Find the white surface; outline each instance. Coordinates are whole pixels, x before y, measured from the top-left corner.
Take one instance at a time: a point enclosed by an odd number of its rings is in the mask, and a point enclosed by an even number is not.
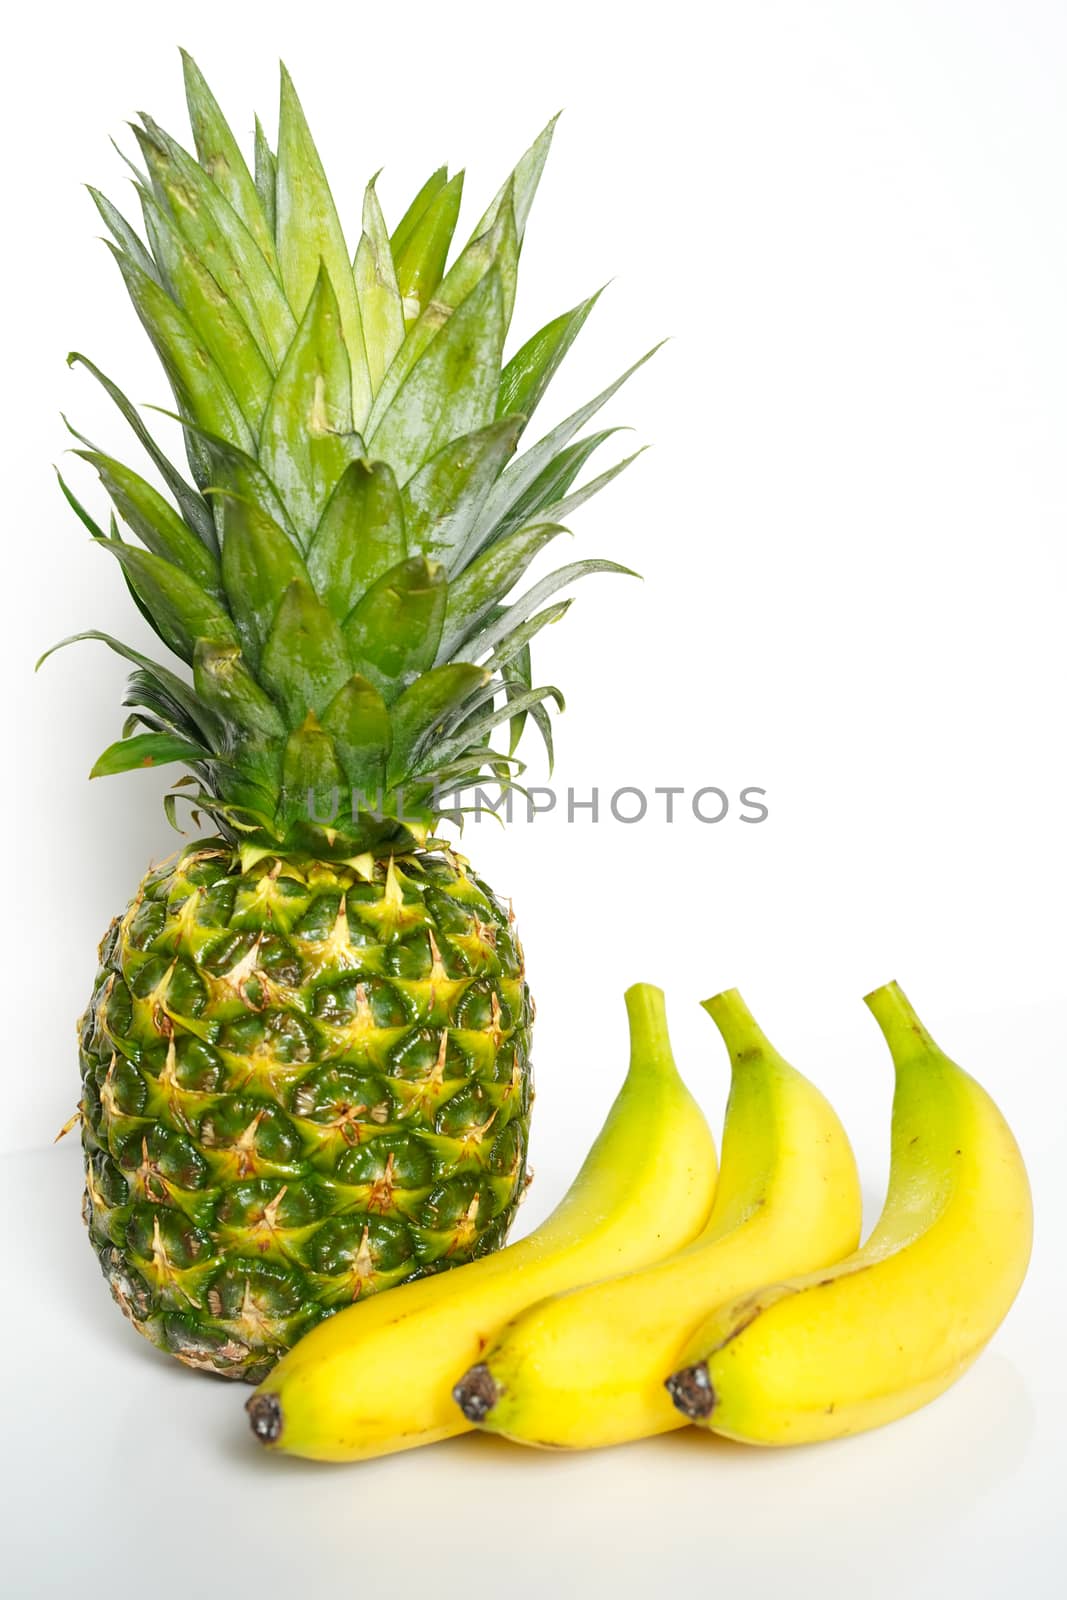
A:
[[[622,784],[767,788],[767,823],[480,826],[464,846],[518,910],[539,1007],[532,1219],[562,1187],[599,1123],[625,1056],[621,988],[640,977],[666,985],[678,1054],[717,1116],[726,1076],[695,999],[737,982],[779,1046],[830,1092],[856,1141],[875,1205],[884,1179],[889,1070],[860,994],[896,974],[946,1046],[990,1086],[1016,1128],[1036,1183],[1039,1251],[1021,1302],[990,1354],[955,1392],[918,1418],[868,1439],[788,1457],[755,1456],[681,1437],[588,1460],[540,1459],[479,1440],[338,1474],[258,1458],[241,1432],[240,1395],[166,1367],[120,1325],[79,1231],[74,1151],[11,1157],[6,1279],[19,1305],[7,1318],[7,1492],[21,1593],[295,1588],[405,1594],[436,1573],[435,1593],[646,1593],[671,1579],[775,1588],[1048,1593],[1055,1561],[1050,1496],[1064,1465],[1058,1231],[1064,1221],[1064,442],[1067,438],[1067,11],[1052,0],[756,0],[752,3],[442,8],[183,4],[180,14],[108,1],[25,11],[1,110],[16,245],[3,255],[6,573],[7,904],[19,937],[6,965],[4,1148],[29,1151],[47,1142],[77,1099],[71,1023],[89,991],[96,940],[151,858],[174,848],[158,804],[163,774],[84,783],[93,756],[119,732],[123,666],[89,644],[30,676],[32,659],[58,636],[92,625],[140,637],[120,580],[61,503],[50,474],[67,442],[57,411],[121,454],[126,430],[87,376],[64,373],[66,349],[85,349],[138,400],[166,401],[165,388],[77,182],[126,189],[107,138],[140,105],[177,133],[184,126],[176,43],[191,47],[240,130],[257,104],[271,123],[277,54],[287,57],[341,198],[385,162],[379,192],[392,217],[435,162],[469,163],[469,221],[548,114],[567,106],[527,237],[515,340],[617,273],[545,403],[545,427],[666,332],[675,339],[610,407],[656,449],[575,520],[577,553],[607,553],[643,571],[646,583],[593,579],[538,656],[571,705],[557,725],[558,782],[609,793]],[[91,474],[67,464],[92,505]]]
[[[165,1600],[190,1595],[372,1595],[382,1600],[505,1594],[517,1600],[548,1596],[699,1594],[862,1596],[867,1600],[1025,1594],[1035,1600],[1061,1595],[1064,1555],[1062,1496],[1067,1395],[1061,1351],[1064,1305],[1055,1244],[1038,1255],[1022,1297],[994,1345],[953,1391],[916,1416],[857,1439],[784,1452],[750,1450],[688,1431],[611,1451],[563,1457],[474,1436],[370,1463],[338,1468],[266,1455],[247,1430],[242,1407],[248,1389],[185,1371],[147,1346],[118,1317],[76,1218],[80,1178],[76,1149],[0,1159],[2,1214],[20,1222],[4,1256],[9,1284],[32,1285],[11,1322],[4,1418],[5,1583],[11,1596],[144,1594]],[[1063,1183],[1039,1196],[1050,1232],[1066,1198]],[[564,1179],[553,1171],[542,1183],[541,1209]]]

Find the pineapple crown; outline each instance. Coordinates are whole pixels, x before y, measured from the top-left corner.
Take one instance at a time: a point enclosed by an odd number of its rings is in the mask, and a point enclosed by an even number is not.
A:
[[[531,415],[597,299],[595,294],[551,321],[504,361],[524,228],[552,137],[552,122],[526,152],[450,265],[463,176],[434,171],[390,234],[371,179],[364,196],[361,239],[352,258],[296,90],[283,66],[277,151],[257,123],[251,172],[196,63],[182,53],[195,158],[145,114],[134,130],[146,170],[133,166],[143,237],[102,193],[90,188],[132,302],[168,376],[191,475],[171,463],[123,392],[85,356],[72,354],[103,386],[137,437],[167,494],[71,429],[114,506],[105,533],[60,476],[62,491],[96,542],[116,558],[140,614],[186,670],[174,671],[99,630],[73,636],[101,641],[132,663],[124,736],[98,757],[93,777],[176,761],[191,769],[165,801],[173,823],[178,788],[231,840],[260,855],[282,848],[337,858],[423,843],[446,801],[481,779],[513,782],[522,765],[514,753],[528,717],[552,750],[548,703],[563,707],[558,689],[533,684],[529,643],[570,606],[557,592],[583,574],[629,570],[605,559],[568,563],[514,598],[522,574],[575,510],[627,466],[633,455],[575,488],[585,463],[614,430],[580,431],[648,355],[532,446],[518,451]],[[506,750],[490,743],[500,724],[509,724]]]

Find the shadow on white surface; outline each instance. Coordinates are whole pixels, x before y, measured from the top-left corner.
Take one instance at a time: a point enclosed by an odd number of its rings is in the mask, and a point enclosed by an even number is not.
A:
[[[871,1435],[827,1445],[777,1452],[751,1449],[689,1430],[609,1451],[574,1455],[528,1450],[478,1435],[364,1464],[336,1467],[267,1455],[247,1432],[242,1408],[248,1389],[188,1372],[152,1350],[122,1324],[77,1221],[79,1154],[72,1141],[66,1147],[2,1161],[4,1214],[34,1215],[36,1230],[12,1240],[13,1280],[33,1288],[12,1334],[4,1500],[13,1522],[7,1567],[15,1595],[75,1592],[84,1600],[114,1593],[117,1572],[150,1574],[154,1600],[187,1593],[194,1576],[210,1573],[212,1594],[250,1590],[261,1596],[357,1589],[380,1597],[432,1591],[436,1600],[481,1591],[480,1572],[513,1597],[583,1594],[609,1583],[612,1596],[643,1595],[708,1577],[752,1595],[790,1590],[910,1597],[949,1592],[992,1593],[1017,1566],[1021,1541],[1051,1541],[1055,1479],[1045,1452],[1059,1446],[1038,1423],[1029,1390],[1012,1360],[993,1348],[955,1388],[925,1411]],[[1030,1568],[1029,1594],[1056,1593],[1052,1573]]]

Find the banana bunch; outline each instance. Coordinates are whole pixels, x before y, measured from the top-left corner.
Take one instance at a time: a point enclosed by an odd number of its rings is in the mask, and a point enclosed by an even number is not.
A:
[[[1027,1175],[1011,1132],[986,1092],[937,1048],[896,983],[866,997],[889,1045],[895,1069],[890,1182],[883,1216],[862,1248],[859,1181],[847,1136],[825,1098],[772,1048],[735,990],[704,1003],[731,1054],[731,1082],[718,1175],[713,1136],[674,1067],[660,990],[637,984],[626,995],[631,1037],[630,1069],[587,1160],[558,1208],[533,1234],[494,1255],[372,1298],[320,1324],[284,1358],[247,1403],[253,1432],[267,1446],[324,1460],[361,1460],[449,1437],[475,1426],[530,1445],[570,1449],[612,1445],[694,1423],[715,1433],[758,1444],[802,1443],[864,1430],[906,1414],[949,1387],[987,1343],[1017,1294],[1029,1260],[1032,1220]]]

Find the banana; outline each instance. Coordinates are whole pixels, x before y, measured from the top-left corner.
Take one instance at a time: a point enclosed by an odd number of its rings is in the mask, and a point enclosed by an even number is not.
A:
[[[948,1388],[978,1355],[1007,1313],[1023,1281],[1032,1247],[1032,1208],[1027,1174],[1013,1136],[989,1095],[937,1047],[898,986],[893,982],[866,997],[891,1050],[896,1073],[888,1196],[880,1219],[865,1246],[830,1270],[788,1279],[722,1306],[700,1327],[667,1387],[683,1415],[731,1438],[766,1445],[806,1443],[870,1429],[913,1411]]]
[[[680,1079],[671,1054],[661,990],[638,983],[626,993],[631,1042],[630,1071],[584,1164],[559,1206],[534,1233],[507,1248],[446,1273],[397,1287],[353,1306],[318,1325],[283,1358],[247,1403],[253,1433],[266,1445],[303,1456],[327,1460],[358,1460],[403,1450],[468,1431],[469,1425],[452,1400],[452,1385],[486,1347],[495,1331],[526,1304],[575,1285],[646,1263],[689,1242],[705,1223],[715,1194],[716,1148],[704,1117]]]
[[[664,1378],[678,1358],[687,1334],[714,1306],[779,1275],[823,1267],[855,1249],[861,1232],[861,1197],[855,1161],[844,1130],[824,1096],[782,1059],[762,1034],[736,989],[704,1002],[731,1054],[732,1081],[723,1137],[721,1170],[713,1208],[705,1230],[684,1251],[649,1267],[540,1302],[505,1327],[483,1359],[457,1385],[455,1398],[469,1421],[523,1443],[560,1448],[604,1446],[656,1434],[686,1425],[664,1389]]]

